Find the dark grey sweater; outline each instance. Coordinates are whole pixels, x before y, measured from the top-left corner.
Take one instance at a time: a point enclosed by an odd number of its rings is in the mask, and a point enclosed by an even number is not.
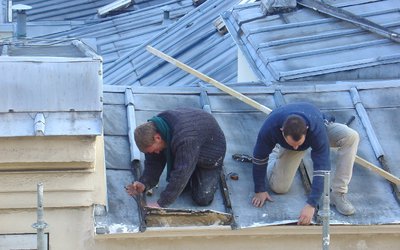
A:
[[[212,115],[200,109],[177,109],[163,112],[157,115],[167,122],[171,130],[171,152],[174,157],[174,163],[170,175],[169,183],[161,194],[157,204],[163,207],[168,206],[174,202],[184,189],[196,167],[201,168],[212,168],[217,167],[217,162],[222,162],[224,158],[226,150],[226,141],[223,132]],[[161,175],[166,165],[166,157],[163,151],[158,154],[145,154],[145,169],[139,181],[146,185],[146,190],[154,187],[158,182]]]

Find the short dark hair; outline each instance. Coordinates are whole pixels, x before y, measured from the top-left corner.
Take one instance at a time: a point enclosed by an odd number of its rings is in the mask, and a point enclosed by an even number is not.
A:
[[[283,122],[282,130],[284,137],[291,136],[294,141],[298,141],[303,137],[301,136],[306,135],[307,129],[307,125],[305,121],[301,116],[297,115],[289,115],[286,119],[284,123]]]
[[[137,127],[134,132],[134,136],[135,142],[140,151],[144,152],[146,148],[150,146],[155,142],[154,140],[154,136],[157,132],[158,134],[155,124],[152,122],[147,122]]]

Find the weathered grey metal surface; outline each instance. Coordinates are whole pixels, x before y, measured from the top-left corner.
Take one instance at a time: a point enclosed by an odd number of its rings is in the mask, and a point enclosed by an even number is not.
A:
[[[266,16],[262,12],[259,3],[252,3],[238,6],[222,15],[232,36],[249,62],[253,70],[258,77],[265,80],[285,82],[293,80],[347,80],[399,78],[400,74],[397,69],[400,61],[400,44],[388,39],[360,28],[348,22],[324,15],[308,8],[299,8],[292,12]],[[397,10],[400,6],[400,2],[395,0],[373,1],[375,0],[353,1],[337,0],[339,1],[324,1],[354,14],[359,15],[369,20],[394,31],[399,31],[399,14]]]
[[[0,85],[3,91],[0,92],[0,112],[7,112],[11,110],[14,112],[47,111],[102,111],[102,106],[101,95],[102,97],[101,59],[81,43],[55,46],[48,44],[42,44],[31,43],[24,45],[12,44],[7,46],[7,53],[0,56],[0,70],[2,78]],[[22,98],[26,102],[21,102]]]
[[[193,4],[192,0],[177,0],[173,1],[168,1],[154,7],[150,7],[129,12],[112,17],[86,21],[85,25],[63,32],[56,33],[44,36],[48,39],[96,38],[97,48],[98,53],[103,57],[104,63],[104,70],[106,74],[111,64],[120,57],[133,50],[144,42],[148,40],[187,13],[195,8]],[[169,20],[164,20],[163,9],[169,8]]]
[[[93,1],[89,0],[72,0],[68,1],[62,0],[54,0],[50,1],[44,0],[13,0],[13,4],[23,4],[32,6],[32,10],[27,11],[27,21],[52,20],[90,20],[100,18],[97,14],[97,10],[102,7],[115,1],[113,0],[97,0]],[[132,4],[117,11],[111,12],[109,16],[137,10],[162,4],[166,2],[162,0],[148,0],[144,1],[132,1]]]
[[[36,122],[40,121],[44,125],[39,130],[45,129],[44,135],[100,135],[102,131],[102,75],[102,65],[101,58],[92,52],[89,48],[79,41],[56,45],[51,42],[42,42],[25,40],[24,44],[13,42],[3,44],[0,59],[0,73],[1,77],[0,86],[0,118],[0,136],[35,136]],[[38,121],[35,119],[39,115]]]
[[[6,21],[6,8],[5,3],[4,1],[0,1],[0,24],[5,23]]]
[[[122,56],[106,69],[104,83],[111,85],[172,86],[198,86],[199,80],[166,63],[157,57],[149,55],[145,48],[148,44],[188,64],[192,67],[222,82],[236,82],[237,70],[237,49],[235,44],[229,34],[221,35],[217,30],[213,23],[219,16],[221,12],[231,8],[240,1],[229,1],[217,0],[213,1],[207,1],[186,15],[153,38],[145,42],[134,50],[129,52]]]
[[[66,31],[74,28],[77,27],[84,25],[84,21],[35,21],[31,22],[27,22],[27,37],[32,38],[34,38],[58,32]],[[73,39],[68,39],[71,40]]]
[[[251,164],[235,161],[231,156],[237,152],[251,155],[258,131],[266,115],[232,97],[222,93],[214,88],[188,88],[170,87],[166,88],[136,87],[132,89],[134,95],[137,124],[140,124],[153,115],[166,109],[181,107],[200,107],[200,91],[207,91],[211,110],[221,126],[227,138],[227,151],[224,166],[234,217],[238,228],[278,225],[297,222],[297,217],[306,200],[306,192],[298,173],[289,193],[282,195],[272,194],[274,202],[269,202],[262,208],[254,208],[251,204],[253,189]],[[396,117],[400,117],[400,81],[365,82],[361,83],[354,82],[331,84],[324,83],[302,87],[288,86],[263,87],[257,86],[238,86],[234,88],[273,110],[277,106],[277,94],[282,95],[284,102],[308,101],[314,103],[325,112],[329,112],[335,115],[338,122],[345,123],[353,115],[357,118],[349,125],[359,132],[361,139],[358,155],[380,167],[364,126],[355,108],[350,90],[355,87],[360,95],[361,102],[366,109],[371,123],[394,175],[400,176],[400,169],[397,163],[400,157],[396,152],[400,146],[400,140],[396,140],[397,130],[393,124],[397,124]],[[355,164],[353,176],[349,189],[349,198],[354,204],[357,210],[354,216],[341,216],[332,206],[331,224],[346,225],[362,225],[395,224],[400,223],[400,206],[392,192],[389,182],[375,173]],[[122,86],[105,86],[105,109],[105,121],[106,141],[120,133],[123,138],[123,144],[117,144],[119,155],[129,155],[129,145],[124,125],[126,113],[123,112],[123,96],[126,89]],[[129,174],[129,158],[112,165],[109,157],[115,161],[115,149],[106,148],[107,175],[115,180],[114,175]],[[222,212],[226,209],[219,194],[211,206],[203,208],[194,206],[189,195],[184,193],[172,207],[182,209],[210,209]],[[125,194],[123,187],[128,180],[123,183],[109,183],[118,197]],[[151,197],[146,197],[150,201],[156,201],[165,184],[165,179],[162,175],[159,186]],[[127,200],[127,210],[137,213],[136,205]],[[240,179],[234,180],[229,178],[230,173],[237,173]],[[304,161],[308,168],[312,168],[311,160],[307,157]],[[332,165],[334,170],[335,162],[335,150],[332,148]],[[117,211],[113,211],[112,217],[123,218]],[[110,170],[117,165],[119,170]],[[312,223],[319,223],[317,217]],[[386,117],[384,123],[381,117]],[[109,111],[114,114],[109,116]],[[109,200],[110,204],[115,201]]]
[[[162,5],[174,2],[177,2],[173,0],[166,1],[164,0],[135,0],[133,6],[135,10],[139,10],[149,8],[149,7],[160,8]],[[184,4],[184,0],[181,0],[182,4]]]
[[[396,42],[400,42],[399,38],[400,34],[390,29],[384,27],[378,24],[360,16],[347,11],[341,8],[336,7],[329,4],[322,2],[314,0],[300,0],[296,2],[305,7],[309,8],[327,15],[333,17],[349,22],[358,26],[368,31],[390,39]]]
[[[145,26],[138,20],[156,12],[152,4],[160,1],[135,1],[138,10],[117,16],[103,18],[101,23],[96,18],[97,3],[103,6],[111,1],[88,2],[84,1],[21,1],[17,3],[31,4],[37,12],[32,12],[31,20],[81,20],[63,24],[63,30],[78,25],[86,26],[53,36],[98,37],[100,54],[104,53],[111,65],[106,65],[106,83],[120,86],[105,85],[104,100],[104,125],[108,204],[108,212],[102,222],[110,233],[139,232],[140,221],[136,201],[125,193],[124,186],[134,180],[131,168],[131,147],[128,136],[128,123],[125,98],[125,91],[128,86],[133,88],[137,125],[165,109],[180,107],[201,107],[200,92],[207,91],[211,110],[226,134],[228,145],[224,166],[234,217],[239,228],[288,224],[295,222],[306,199],[305,190],[298,174],[289,193],[284,195],[272,194],[275,201],[269,203],[261,209],[254,208],[250,203],[253,193],[251,164],[234,161],[230,156],[238,152],[251,155],[258,131],[266,115],[212,87],[199,88],[198,79],[151,55],[144,48],[149,44],[221,82],[226,83],[273,110],[278,103],[279,95],[287,103],[306,100],[314,103],[323,110],[335,114],[338,122],[345,122],[353,115],[357,118],[350,126],[360,132],[361,140],[358,155],[380,166],[376,158],[375,142],[366,128],[371,127],[393,174],[400,177],[399,135],[397,128],[400,106],[400,84],[399,80],[368,82],[334,82],[338,80],[399,77],[398,64],[398,45],[350,25],[306,9],[300,9],[295,12],[267,17],[260,15],[258,2],[236,7],[237,1],[208,1],[158,33],[157,28],[164,27],[158,19],[158,26]],[[400,223],[400,208],[389,183],[378,175],[356,164],[348,198],[356,205],[356,215],[348,217],[342,216],[333,208],[331,223],[335,224],[368,225]],[[327,1],[394,30],[398,29],[399,2],[394,0],[359,0],[353,1]],[[66,112],[44,114],[48,128],[54,128],[54,136],[63,133],[74,133],[88,127],[88,119],[92,133],[101,133],[101,117],[99,113],[70,111],[61,98]],[[32,133],[32,124],[35,114],[31,112],[9,113],[7,101],[3,101],[5,113],[1,113],[0,121],[5,121],[0,127],[0,131],[12,131],[7,136],[17,136]],[[282,85],[263,87],[268,81],[257,83],[237,83],[237,49],[231,35],[248,58],[261,79],[286,82]],[[212,23],[223,11],[228,11],[225,18],[232,34],[220,35]],[[193,205],[188,193],[182,195],[172,207],[182,209],[203,209]],[[226,212],[221,191],[217,193],[214,201],[207,209]],[[166,182],[163,175],[159,186],[148,200],[155,201]],[[86,96],[67,96],[76,105],[84,104]],[[356,106],[360,102],[365,109],[368,119],[363,119]],[[129,26],[132,22],[143,28],[143,37]],[[37,25],[34,34],[46,34],[46,26]],[[230,173],[238,173],[239,180],[229,179]],[[313,165],[307,157],[304,162],[309,170]],[[55,90],[55,86],[44,85],[44,91]],[[354,100],[354,87],[359,97],[359,102]],[[335,151],[332,149],[332,163],[335,164]],[[156,33],[151,39],[147,28]],[[160,19],[160,13],[147,18]],[[46,54],[62,52],[41,50]],[[305,79],[314,81],[304,82],[292,82]],[[43,21],[39,24],[49,25],[48,21]],[[52,105],[43,105],[45,111]],[[32,105],[40,105],[34,99]],[[78,56],[73,61],[83,60]],[[54,7],[59,11],[48,11]],[[72,85],[78,89],[83,86]]]
[[[71,111],[67,112],[58,111],[50,112],[30,111],[28,112],[0,112],[0,137],[35,136],[35,118],[37,114],[41,114],[44,116],[45,130],[44,135],[49,136],[78,135],[101,135],[103,123],[102,116],[100,111],[80,112]]]
[[[107,183],[109,195],[108,197],[109,209],[103,226],[106,224],[109,229],[110,233],[125,232],[139,232],[139,211],[137,207],[137,203],[125,191],[124,186],[130,183],[134,180],[130,158],[131,155],[128,134],[127,117],[125,102],[125,89],[121,89],[122,92],[104,92],[104,121],[105,149],[105,156],[107,172]],[[159,97],[160,104],[159,108],[149,103],[149,94],[144,94],[134,97],[137,111],[135,115],[137,118],[136,124],[141,124],[154,115],[162,111],[166,107],[163,99],[168,100],[168,107],[172,108],[178,105],[178,102],[184,100],[191,105],[199,106],[199,97],[194,95],[187,98],[177,98],[172,94],[163,95]],[[195,206],[191,201],[190,194],[186,192],[181,195],[171,208],[201,210],[201,208]],[[222,213],[226,212],[223,203],[222,193],[218,191],[212,204],[206,209],[211,209]],[[156,201],[166,184],[165,179],[165,174],[160,179],[159,187],[154,189],[153,195],[146,197],[149,202]],[[190,222],[190,218],[181,218],[182,225]],[[141,160],[143,165],[144,158],[142,153]],[[153,226],[157,226],[153,220]]]
[[[77,47],[70,44],[68,45],[53,46],[48,44],[30,44],[26,45],[18,44],[8,46],[7,51],[7,56],[16,57],[26,57],[24,58],[31,57],[54,57],[55,54],[58,57],[81,58],[86,57],[84,52],[80,51]]]
[[[49,1],[43,0],[35,1],[37,0],[13,0],[13,4],[25,4],[30,6],[33,8],[27,12],[27,20],[31,21],[44,20],[78,20],[91,19],[95,17],[98,8],[113,2],[113,0],[98,0],[94,1],[84,0],[74,0],[70,1],[58,0]]]
[[[134,180],[130,172],[117,170],[112,170],[108,169],[106,172],[107,180],[108,207],[108,211],[104,225],[109,231],[109,233],[120,233],[139,232],[139,227],[140,223],[138,213],[136,201],[125,192],[124,186],[130,183]]]
[[[1,39],[3,39],[7,38],[12,37],[13,31],[13,26],[10,24],[1,24],[0,22],[0,35]],[[1,55],[1,51],[0,53]]]

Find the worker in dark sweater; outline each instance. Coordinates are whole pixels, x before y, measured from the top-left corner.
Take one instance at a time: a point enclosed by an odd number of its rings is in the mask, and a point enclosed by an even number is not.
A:
[[[272,111],[260,129],[253,154],[253,177],[255,188],[255,195],[251,202],[257,207],[263,206],[266,200],[272,201],[266,187],[266,175],[267,165],[273,169],[268,172],[268,182],[271,190],[279,194],[288,192],[293,181],[295,174],[304,155],[306,149],[311,148],[311,156],[313,163],[313,171],[312,190],[308,197],[306,204],[300,213],[298,224],[303,225],[310,224],[316,208],[323,191],[323,177],[324,171],[330,171],[330,146],[338,148],[336,168],[331,187],[331,205],[335,205],[339,212],[345,215],[352,215],[356,210],[345,195],[348,190],[348,185],[351,179],[353,166],[359,142],[359,136],[357,132],[345,125],[327,120],[317,107],[308,103],[293,103],[278,108]]]
[[[145,166],[143,174],[140,179],[127,187],[127,192],[131,195],[136,195],[152,188],[158,183],[165,166],[167,166],[167,179],[168,183],[165,189],[161,194],[156,204],[149,204],[149,206],[158,207],[166,207],[172,204],[187,186],[191,187],[192,199],[200,206],[207,206],[212,202],[219,180],[226,151],[226,142],[224,134],[217,122],[211,114],[199,109],[177,109],[163,112],[152,118],[146,123],[139,126],[135,129],[135,141],[140,151],[145,152]]]

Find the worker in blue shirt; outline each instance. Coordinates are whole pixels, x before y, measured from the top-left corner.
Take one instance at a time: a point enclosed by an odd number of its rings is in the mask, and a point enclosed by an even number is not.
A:
[[[355,208],[346,197],[348,190],[348,185],[351,179],[353,166],[359,142],[359,136],[356,131],[343,124],[328,121],[323,113],[316,107],[309,103],[293,103],[278,108],[272,111],[263,124],[259,132],[253,154],[253,177],[255,188],[255,194],[251,203],[256,207],[262,207],[266,201],[272,201],[271,197],[267,191],[266,184],[267,178],[271,190],[279,194],[288,192],[293,181],[296,172],[307,149],[311,147],[311,156],[313,163],[313,173],[312,188],[307,200],[306,204],[300,213],[298,221],[298,225],[306,225],[310,224],[316,208],[323,191],[323,172],[331,170],[330,161],[330,146],[338,148],[336,168],[331,187],[331,202],[341,214],[348,215],[354,214]],[[267,165],[272,168],[267,177]]]

